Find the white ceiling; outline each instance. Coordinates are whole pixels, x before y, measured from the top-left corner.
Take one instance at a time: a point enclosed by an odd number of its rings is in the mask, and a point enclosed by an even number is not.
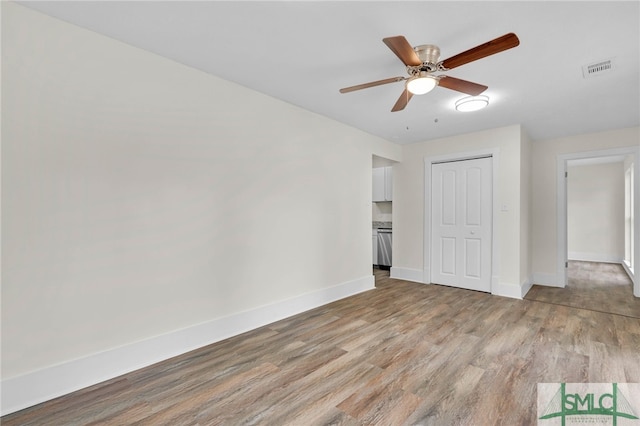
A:
[[[100,2],[94,1],[48,2],[21,2],[26,6],[166,57],[366,131],[390,141],[403,144],[520,123],[534,141],[640,125],[640,1],[615,2],[573,1],[496,2],[302,1],[255,2],[187,1]],[[453,69],[446,74],[486,85],[491,102],[486,109],[472,113],[455,112],[453,103],[466,95],[440,87],[423,96],[415,96],[404,111],[390,113],[405,84],[400,82],[340,95],[339,88],[406,74],[404,65],[381,41],[386,36],[404,35],[412,45],[437,44],[444,59],[509,32],[515,32],[521,41],[518,47]],[[614,70],[585,80],[581,66],[613,57]]]

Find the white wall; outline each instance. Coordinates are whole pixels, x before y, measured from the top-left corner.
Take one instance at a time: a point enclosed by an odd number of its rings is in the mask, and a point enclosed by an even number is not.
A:
[[[400,147],[309,112],[113,40],[45,16],[15,4],[2,1],[2,368],[4,413],[106,377],[91,374],[115,375],[239,331],[371,286],[371,174],[372,154],[400,161]],[[227,330],[216,330],[220,318],[248,320]],[[113,354],[98,368],[88,362],[102,354]],[[79,360],[89,360],[82,372],[74,370]],[[188,329],[170,342],[162,338]],[[268,308],[288,305],[288,311]]]
[[[610,262],[620,263],[624,256],[624,162],[587,165],[570,166],[568,170],[567,189],[567,213],[568,249],[569,259],[578,260]]]
[[[498,285],[512,295],[520,294],[522,282],[521,275],[527,275],[526,271],[521,274],[521,233],[527,226],[521,224],[521,207],[527,203],[521,200],[522,187],[527,187],[526,182],[521,183],[521,129],[519,125],[507,127],[423,142],[404,146],[403,161],[394,166],[394,201],[393,205],[394,237],[393,245],[394,261],[392,271],[396,276],[427,283],[429,278],[422,275],[424,267],[424,211],[425,199],[424,176],[424,158],[428,157],[486,149],[495,149],[499,151],[498,161],[497,192],[494,196],[500,206],[505,206],[506,211],[495,211],[497,227],[497,242],[499,249],[498,267],[492,274],[498,276]]]
[[[533,142],[531,155],[532,161],[532,194],[531,209],[532,263],[531,267],[537,284],[553,284],[557,282],[557,186],[556,177],[557,159],[559,155],[595,151],[625,147],[638,147],[640,143],[640,128],[631,128],[619,129],[598,133],[579,135],[557,139]]]
[[[521,155],[520,160],[521,170],[520,174],[521,178],[520,183],[520,282],[523,288],[523,296],[528,291],[531,285],[531,255],[531,219],[530,215],[531,201],[531,186],[532,188],[531,173],[532,166],[531,159],[531,141],[527,133],[521,128]]]

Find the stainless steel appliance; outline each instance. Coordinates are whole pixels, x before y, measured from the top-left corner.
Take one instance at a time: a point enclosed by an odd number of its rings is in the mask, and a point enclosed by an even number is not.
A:
[[[390,269],[392,262],[392,229],[388,228],[378,228],[378,266],[382,269]]]

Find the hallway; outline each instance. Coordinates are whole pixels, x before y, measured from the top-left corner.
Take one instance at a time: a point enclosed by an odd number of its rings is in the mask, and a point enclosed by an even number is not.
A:
[[[620,264],[577,261],[569,261],[568,276],[568,282],[566,287],[562,288],[534,285],[525,297],[526,300],[537,301],[585,309],[600,312],[617,314],[636,318],[640,318],[640,299],[633,296],[632,282]]]

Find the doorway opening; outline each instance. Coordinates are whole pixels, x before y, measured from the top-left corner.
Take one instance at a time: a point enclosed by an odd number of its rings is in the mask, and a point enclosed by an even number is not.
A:
[[[373,155],[372,160],[372,254],[372,261],[374,272],[379,269],[388,271],[392,268],[393,257],[392,253],[393,241],[392,237],[393,221],[393,164],[396,162],[389,159]]]
[[[638,226],[638,177],[634,170],[640,157],[639,148],[625,148],[560,155],[557,166],[557,197],[558,212],[557,273],[559,286],[563,288],[567,286],[569,261],[577,261],[615,263],[621,265],[633,282],[633,296],[640,297],[640,283],[633,267],[638,264],[638,236],[635,230]]]

